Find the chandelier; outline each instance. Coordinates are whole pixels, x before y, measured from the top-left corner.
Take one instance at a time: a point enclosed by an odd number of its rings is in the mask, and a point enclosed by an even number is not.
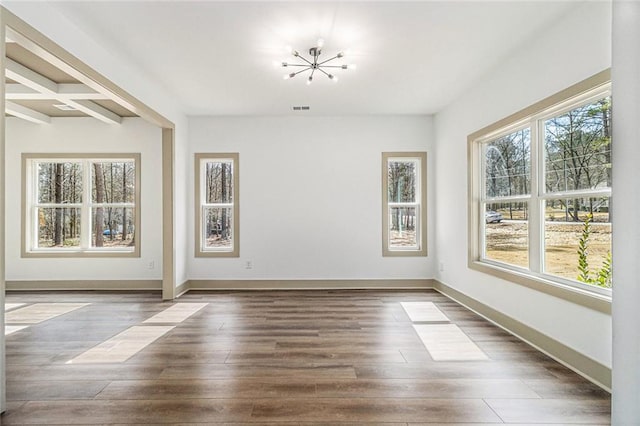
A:
[[[342,59],[345,55],[343,51],[339,52],[334,56],[328,59],[319,62],[319,57],[321,54],[324,43],[323,39],[319,39],[314,47],[309,48],[309,53],[310,59],[301,56],[299,52],[289,48],[290,53],[295,57],[304,63],[294,63],[282,62],[281,66],[285,68],[292,67],[300,68],[300,70],[284,75],[284,79],[289,79],[295,77],[296,75],[310,71],[307,81],[307,85],[311,84],[316,71],[325,75],[332,81],[337,82],[339,78],[331,72],[334,69],[356,69],[356,64],[343,64],[329,63],[337,59]]]

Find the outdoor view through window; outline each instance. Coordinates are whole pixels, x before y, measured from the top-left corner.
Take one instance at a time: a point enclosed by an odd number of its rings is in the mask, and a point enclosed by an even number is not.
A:
[[[205,162],[205,201],[203,207],[203,217],[205,234],[204,249],[223,250],[231,250],[233,245],[233,204],[234,200],[233,175],[233,160],[220,160],[220,161]]]
[[[484,216],[483,243],[483,258],[570,280],[607,288],[611,287],[611,116],[611,100],[607,93],[571,104],[562,110],[544,111],[515,130],[501,136],[482,142],[484,186],[482,199]],[[537,169],[532,169],[532,164],[538,164]]]
[[[29,166],[34,183],[28,202],[30,229],[30,251],[66,251],[101,250],[132,251],[135,245],[136,235],[136,163],[134,159],[69,159],[44,158],[31,160]]]
[[[417,211],[419,204],[416,195],[416,191],[418,167],[418,160],[406,159],[407,160],[395,159],[390,159],[388,163],[388,179],[389,219],[389,248],[418,248],[419,244],[416,232],[417,222]]]

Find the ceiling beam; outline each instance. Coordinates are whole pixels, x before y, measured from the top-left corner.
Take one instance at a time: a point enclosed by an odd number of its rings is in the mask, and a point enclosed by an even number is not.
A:
[[[6,57],[6,66],[5,71],[6,77],[20,83],[29,88],[60,101],[81,111],[90,116],[109,124],[120,124],[123,118],[116,114],[97,104],[88,100],[77,100],[70,99],[65,95],[60,95],[60,85],[36,72]]]
[[[8,83],[5,87],[6,99],[13,100],[62,100],[63,97],[72,100],[107,100],[110,98],[103,94],[95,92],[94,90],[83,84],[58,84],[58,89],[57,94],[51,94],[41,93],[22,84],[18,83]]]
[[[106,123],[111,124],[118,124],[122,122],[122,117],[121,117],[107,109],[93,102],[86,100],[66,100],[65,103],[84,113],[100,120]]]
[[[18,82],[38,92],[52,94],[57,93],[58,89],[58,84],[42,75],[16,62],[9,58],[6,58],[6,70],[5,68],[6,77]]]
[[[46,115],[31,109],[15,103],[9,101],[5,101],[5,112],[10,115],[32,122],[38,124],[47,124],[51,122],[51,118]]]

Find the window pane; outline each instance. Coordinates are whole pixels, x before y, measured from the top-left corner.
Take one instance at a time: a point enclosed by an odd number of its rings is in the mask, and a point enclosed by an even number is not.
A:
[[[575,109],[567,113],[545,121],[545,190],[549,192],[607,187],[611,187],[611,108],[610,97],[595,102]]]
[[[65,162],[37,162],[38,184],[38,196],[37,198],[39,203],[57,203],[59,204],[78,203],[82,202],[82,165],[79,163]]]
[[[485,192],[487,197],[495,197],[521,195],[530,193],[530,129],[526,128],[483,144],[483,156],[485,160],[485,177],[486,187]]]
[[[230,161],[218,161],[216,162],[206,162],[205,173],[205,203],[234,203],[233,184],[233,163]]]
[[[37,208],[38,222],[38,248],[50,248],[54,247],[67,248],[79,247],[80,243],[80,214],[81,212],[79,208]]]
[[[398,161],[392,160],[388,162],[388,200],[390,203],[399,202],[416,202],[417,161]]]
[[[604,198],[588,198],[547,200],[545,206],[545,272],[569,279],[582,281],[590,284],[606,286],[610,287],[610,279],[597,280],[604,266],[606,274],[606,261],[610,262],[611,244],[611,223],[610,218],[611,198]],[[582,272],[579,252],[585,253],[583,258],[587,263],[582,263]],[[585,228],[585,222],[589,216],[589,228]],[[586,242],[581,251],[580,241]]]
[[[204,208],[203,216],[205,235],[204,249],[227,249],[231,250],[233,247],[233,212],[232,208]]]
[[[134,247],[135,241],[135,209],[127,208],[100,207],[92,209],[92,230],[91,247],[95,248]]]
[[[492,203],[486,205],[485,216],[485,258],[496,261],[525,268],[529,268],[528,249],[528,203]]]
[[[132,161],[124,161],[120,162],[92,162],[91,166],[92,186],[92,202],[99,203],[133,203],[135,196],[135,163]]]
[[[414,248],[418,247],[418,243],[416,234],[417,218],[416,213],[417,209],[414,207],[391,207],[389,210],[389,248]]]

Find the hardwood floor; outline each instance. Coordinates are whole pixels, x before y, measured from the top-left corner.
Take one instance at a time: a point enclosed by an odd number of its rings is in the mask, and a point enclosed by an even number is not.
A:
[[[190,292],[174,302],[161,303],[158,293],[67,292],[63,293],[7,293],[7,303],[13,304],[8,318],[18,318],[11,326],[28,325],[6,337],[8,410],[1,418],[2,424],[203,424],[338,425],[366,423],[392,425],[511,423],[515,424],[610,424],[610,395],[524,343],[435,291],[375,291],[292,291]],[[458,350],[430,334],[426,349],[401,302],[433,302],[429,315],[442,325],[448,319],[447,333],[455,325],[464,334],[466,349],[472,344],[474,357],[479,350],[487,360],[435,361],[430,351],[450,357]],[[47,319],[43,311],[61,313]]]

